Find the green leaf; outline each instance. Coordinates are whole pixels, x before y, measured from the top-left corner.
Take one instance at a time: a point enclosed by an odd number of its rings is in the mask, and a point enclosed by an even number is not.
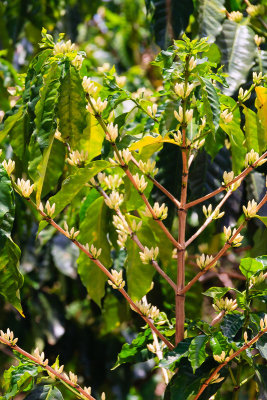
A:
[[[263,264],[255,259],[251,258],[245,258],[241,260],[241,262],[239,268],[244,276],[248,279],[253,275],[258,272],[262,270],[264,268]]]
[[[76,169],[73,175],[68,176],[64,181],[61,188],[57,194],[53,196],[49,199],[50,204],[56,203],[56,208],[54,216],[57,216],[74,198],[81,190],[84,187],[85,183],[89,182],[91,178],[104,169],[111,165],[109,162],[102,160],[98,160],[90,163],[84,168]],[[45,221],[41,221],[39,227],[38,233],[47,226],[48,223]]]
[[[34,134],[42,152],[47,146],[48,148],[50,134],[56,129],[55,119],[55,115],[56,107],[58,99],[58,94],[60,83],[61,69],[58,64],[53,64],[43,78],[43,86],[40,90],[40,98],[37,103],[35,109],[36,119],[35,117],[36,130]]]
[[[267,334],[265,333],[256,343],[256,347],[259,351],[262,357],[266,359],[267,361]]]
[[[188,357],[188,351],[192,338],[186,338],[177,345],[174,350],[168,352],[164,354],[164,358],[159,362],[159,367],[161,367],[174,371],[177,367],[178,362],[184,357]]]
[[[23,316],[20,300],[19,290],[23,284],[23,277],[18,268],[20,253],[20,249],[11,239],[11,233],[13,226],[15,211],[14,194],[11,182],[4,168],[0,164],[0,292]]]
[[[62,81],[59,92],[58,108],[59,130],[63,138],[70,146],[73,150],[80,149],[79,143],[83,137],[83,131],[86,126],[86,102],[85,93],[82,86],[81,79],[77,70],[70,65]],[[87,149],[82,148],[86,151]]]
[[[116,369],[117,367],[127,362],[131,363],[135,363],[139,362],[146,361],[150,358],[154,357],[152,353],[147,349],[147,344],[153,340],[153,337],[150,329],[146,329],[144,332],[140,332],[137,336],[132,342],[131,344],[125,343],[122,348],[119,354],[116,362],[112,370]]]
[[[167,268],[172,258],[172,252],[173,248],[172,243],[171,243],[155,220],[151,219],[149,219],[147,223],[148,228],[152,231],[154,236],[154,240],[151,244],[150,247],[157,246],[159,247],[159,258],[163,266]],[[144,227],[146,225],[144,221],[143,222]]]
[[[211,297],[216,300],[219,299],[221,299],[228,291],[232,289],[233,288],[227,287],[212,287],[205,292],[203,294],[207,296]]]
[[[217,331],[219,332],[215,332],[210,339],[210,346],[213,353],[213,354],[218,355],[219,355],[223,352],[221,351],[226,351],[229,346],[227,339],[222,333],[223,332]]]
[[[25,400],[64,400],[64,399],[59,389],[54,386],[49,385],[46,385],[38,387],[32,391],[29,395],[25,397]]]
[[[49,142],[43,153],[43,156],[41,162],[38,167],[38,168],[40,175],[35,187],[36,193],[36,203],[39,204],[41,200],[42,189],[43,187],[44,181],[46,174],[48,163],[52,148],[54,140],[54,133],[53,131],[49,138]]]
[[[3,387],[5,391],[5,395],[3,398],[3,400],[13,399],[18,393],[30,390],[33,386],[36,377],[42,370],[41,366],[25,361],[20,361],[18,366],[12,366],[4,372],[3,379]]]
[[[205,349],[208,341],[209,337],[205,335],[197,335],[192,341],[189,347],[189,351],[188,358],[190,362],[193,369],[194,374],[196,370],[196,369],[200,367],[208,356]]]
[[[222,53],[222,58],[221,62],[225,67],[225,71],[229,75],[226,79],[229,86],[230,87],[223,90],[226,95],[233,95],[236,90],[246,81],[248,74],[254,62],[256,47],[254,40],[254,31],[246,24],[240,24],[226,19],[223,24],[222,32],[218,39],[217,45],[218,44]]]
[[[235,336],[243,325],[243,323],[244,319],[242,315],[236,314],[227,314],[224,318],[221,324],[221,328],[222,332],[229,340],[229,341],[233,341]]]
[[[247,152],[248,152],[252,149],[254,149],[257,153],[261,153],[261,149],[263,149],[266,144],[266,141],[264,135],[264,129],[256,113],[245,106],[243,104],[243,112],[245,116],[245,125],[244,127],[246,140]]]
[[[79,240],[83,243],[93,243],[97,249],[101,248],[102,250],[101,254],[99,258],[107,269],[111,264],[110,251],[110,246],[107,235],[108,231],[108,220],[109,210],[104,201],[104,197],[100,197],[93,202],[88,208],[86,212],[86,215],[80,226]],[[100,268],[91,261],[82,251],[77,261],[78,265],[78,272],[84,285],[86,288],[91,298],[101,307],[101,300],[105,293],[105,283],[107,278]]]
[[[197,21],[199,25],[199,33],[201,37],[209,37],[213,42],[216,37],[222,30],[222,26],[221,24],[224,18],[224,14],[222,11],[224,8],[224,0],[199,0],[199,4]]]
[[[267,217],[257,215],[254,217],[258,218],[261,222],[263,222],[266,227],[267,227]]]
[[[216,90],[212,83],[211,83],[209,79],[203,78],[199,78],[202,85],[202,99],[204,107],[204,109],[209,125],[212,130],[212,132],[216,132],[219,126],[220,116],[220,104],[218,95]]]
[[[0,132],[0,141],[1,143],[6,136],[6,135],[10,134],[17,124],[23,117],[24,109],[25,108],[21,106],[17,111],[17,112],[11,115],[4,121],[4,125],[2,130]]]

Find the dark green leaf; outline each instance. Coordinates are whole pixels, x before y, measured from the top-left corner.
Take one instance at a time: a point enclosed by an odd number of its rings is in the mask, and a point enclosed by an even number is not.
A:
[[[159,362],[159,367],[161,367],[174,371],[177,367],[178,362],[182,359],[180,358],[187,357],[188,355],[188,350],[191,342],[193,338],[187,338],[180,342],[175,348],[175,349],[164,354],[164,358]]]
[[[54,386],[49,385],[46,385],[38,387],[32,391],[29,395],[25,397],[25,400],[62,400],[64,399],[60,391]]]
[[[256,347],[259,351],[262,357],[266,359],[267,361],[267,334],[265,333],[256,343]]]
[[[200,367],[208,356],[205,349],[209,337],[205,335],[199,335],[194,338],[190,344],[189,349],[189,353],[188,358],[190,362],[193,369],[194,374],[196,370],[196,369]]]
[[[199,31],[202,38],[207,36],[213,41],[216,37],[222,30],[222,26],[221,24],[224,18],[224,15],[222,11],[224,8],[224,0],[199,0],[198,16],[197,20],[199,25]]]
[[[233,341],[235,336],[243,325],[243,323],[244,319],[242,315],[236,314],[227,314],[224,318],[221,324],[221,328],[222,332],[229,340],[229,341]]]

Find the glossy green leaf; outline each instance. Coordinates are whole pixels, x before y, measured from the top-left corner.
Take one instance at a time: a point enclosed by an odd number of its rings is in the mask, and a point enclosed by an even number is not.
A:
[[[164,358],[159,362],[159,367],[161,367],[174,371],[177,367],[178,362],[184,357],[188,357],[188,351],[192,338],[186,338],[177,345],[174,350],[168,352],[164,354]]]
[[[208,79],[204,78],[200,78],[200,79],[202,86],[202,98],[205,114],[210,127],[214,133],[218,128],[219,127],[220,113],[220,104],[218,95],[216,90],[212,83]]]
[[[256,95],[257,97],[256,98],[255,105],[258,111],[258,117],[264,129],[264,135],[265,145],[267,141],[267,88],[265,87],[259,86],[255,88]]]
[[[213,42],[216,37],[222,30],[222,22],[224,18],[224,15],[222,11],[224,8],[224,0],[200,0],[199,3],[198,16],[197,21],[199,25],[199,30],[201,38],[208,36]]]
[[[38,167],[39,173],[40,175],[35,187],[36,193],[36,203],[39,204],[41,200],[42,189],[43,187],[44,181],[46,174],[48,163],[52,148],[54,140],[54,133],[53,131],[49,138],[49,142],[43,153],[43,156],[41,162]]]
[[[229,346],[227,340],[227,338],[221,333],[223,332],[217,331],[219,332],[215,332],[210,339],[210,341],[209,343],[213,354],[217,355],[221,355],[222,351],[226,351]]]
[[[25,397],[25,400],[62,400],[64,399],[61,393],[57,387],[49,385],[46,385],[38,387],[32,391],[29,395]]]
[[[35,134],[36,140],[42,152],[49,144],[49,138],[51,134],[56,128],[55,121],[55,117],[56,107],[58,99],[58,94],[60,83],[61,69],[58,64],[53,64],[43,78],[43,86],[40,90],[40,98],[37,103],[35,109],[36,118],[35,119],[36,129]]]
[[[81,190],[88,181],[99,172],[108,167],[110,164],[109,162],[102,160],[98,160],[88,164],[85,168],[76,169],[73,175],[67,177],[62,184],[61,188],[57,194],[53,196],[49,199],[50,204],[56,203],[56,208],[54,216],[58,215],[74,198]],[[47,226],[47,221],[41,221],[39,227],[38,233]]]
[[[245,258],[241,260],[241,262],[239,268],[243,275],[248,279],[253,275],[258,272],[262,270],[264,268],[263,264],[255,259],[251,258]]]
[[[266,359],[267,361],[267,334],[265,333],[256,343],[256,347],[259,351],[262,357]]]
[[[262,222],[263,222],[266,227],[267,227],[267,217],[265,216],[256,215],[255,217],[257,218]]]
[[[222,53],[222,58],[221,62],[225,67],[225,72],[229,75],[226,79],[229,87],[223,89],[224,93],[228,95],[233,95],[236,90],[246,81],[249,72],[254,62],[256,47],[254,40],[254,31],[246,24],[237,23],[226,19],[223,24],[223,28],[221,34],[218,39],[217,45],[218,44]]]
[[[235,336],[243,325],[244,318],[242,315],[238,314],[227,314],[224,318],[221,324],[221,328],[222,332],[229,340],[229,341],[233,341]]]
[[[148,227],[150,228],[153,233],[154,237],[154,242],[151,243],[151,246],[158,246],[159,248],[159,256],[158,256],[163,266],[166,267],[169,265],[170,261],[172,258],[172,254],[173,246],[172,244],[155,220],[151,219],[149,219],[147,223]]]
[[[258,153],[261,153],[262,149],[266,146],[266,143],[264,129],[256,113],[245,106],[243,104],[243,112],[245,116],[245,124],[244,128],[246,140],[247,152],[248,152],[253,149]]]
[[[232,288],[228,287],[212,287],[205,292],[203,294],[207,296],[211,297],[216,300],[219,299],[220,299]]]
[[[137,336],[132,342],[131,344],[125,343],[122,347],[122,349],[118,355],[117,361],[112,369],[113,370],[119,366],[127,362],[134,363],[145,361],[154,356],[147,348],[147,344],[153,340],[152,334],[150,329],[146,329],[144,332],[140,332]]]
[[[200,367],[208,356],[205,349],[208,341],[209,337],[205,335],[199,335],[194,338],[190,344],[189,349],[188,358],[190,362],[194,372],[195,374],[196,369]]]
[[[102,250],[99,259],[107,269],[111,265],[110,250],[110,246],[107,235],[108,231],[108,220],[109,210],[104,201],[104,197],[100,197],[93,202],[87,209],[85,217],[80,226],[79,240],[83,243],[93,244],[97,249],[101,248]],[[99,267],[94,264],[82,251],[77,261],[78,265],[78,272],[84,285],[86,288],[91,298],[101,307],[101,300],[105,293],[105,282],[108,280],[106,276]]]
[[[13,130],[19,122],[20,121],[22,120],[24,111],[24,107],[20,107],[17,111],[17,112],[9,116],[4,122],[3,128],[0,132],[0,142],[2,142],[5,137],[9,134],[12,133]]]
[[[59,130],[63,138],[70,146],[72,150],[80,149],[80,142],[82,138],[83,132],[86,126],[86,102],[85,93],[83,89],[80,76],[78,72],[74,67],[70,65],[63,79],[60,87],[58,105]],[[84,151],[86,150],[83,146]]]

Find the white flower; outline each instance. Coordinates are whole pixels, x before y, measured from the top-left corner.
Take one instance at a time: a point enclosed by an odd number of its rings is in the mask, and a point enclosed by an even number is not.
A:
[[[97,249],[92,243],[90,247],[89,248],[89,244],[87,242],[85,246],[84,246],[87,251],[90,252],[94,259],[98,259],[100,257],[102,250],[101,248]]]
[[[153,211],[157,219],[159,219],[163,220],[167,218],[168,208],[164,202],[160,207],[158,202],[156,202],[153,206]],[[146,208],[146,215],[150,217],[152,216],[148,208]]]
[[[100,97],[98,97],[96,101],[94,98],[91,98],[92,107],[90,103],[88,103],[86,107],[89,112],[93,114],[98,113],[96,114],[101,114],[105,109],[106,108],[108,103],[107,100],[102,101]]]
[[[111,124],[108,124],[106,128],[107,128],[106,139],[109,141],[114,143],[116,139],[118,136],[118,127],[117,123],[114,127],[113,123],[109,123]]]
[[[46,366],[48,365],[48,359],[45,360],[45,356],[43,351],[40,355],[40,353],[38,348],[36,348],[33,353],[34,356],[41,365]]]
[[[260,284],[265,281],[265,280],[267,277],[267,273],[260,272],[260,274],[256,276],[251,276],[249,283],[250,283],[250,288],[251,288],[256,285]]]
[[[192,121],[193,115],[193,109],[188,109],[190,110],[186,110],[185,115],[185,117],[186,123],[190,123]]]
[[[255,5],[250,4],[250,6],[248,6],[246,10],[249,15],[253,17],[255,17],[256,16],[264,13],[265,9],[264,5],[261,4]]]
[[[224,186],[228,185],[227,187],[226,188],[227,191],[230,190],[234,191],[235,190],[240,186],[241,182],[241,180],[238,180],[231,185],[229,185],[228,184],[234,179],[234,173],[233,171],[227,172],[225,171],[223,175],[223,180],[222,185]]]
[[[60,42],[55,44],[53,52],[54,55],[63,54],[74,51],[75,49],[75,44],[72,44],[70,39],[66,42]]]
[[[101,396],[101,400],[106,400],[106,396],[104,392],[102,392]]]
[[[111,67],[109,63],[105,62],[102,66],[97,68],[98,70],[98,72],[103,73],[107,72],[109,71]]]
[[[260,321],[260,326],[261,330],[263,330],[267,328],[267,314],[265,314],[264,319],[263,317]]]
[[[88,157],[88,152],[86,151],[85,153],[83,150],[80,152],[77,150],[70,152],[69,154],[69,158],[67,158],[67,161],[70,165],[75,166],[83,166]]]
[[[0,338],[2,338],[8,341],[13,346],[15,346],[18,340],[18,338],[14,338],[14,335],[13,331],[12,331],[8,328],[6,333],[4,333],[1,329],[0,334]]]
[[[230,299],[226,297],[224,300],[223,298],[215,300],[215,304],[212,305],[215,311],[218,312],[225,311],[226,313],[232,311],[233,311],[237,308],[237,304],[236,300]]]
[[[140,258],[143,264],[149,264],[151,261],[156,259],[159,253],[159,249],[157,246],[154,250],[153,246],[150,250],[149,248],[145,246],[143,252],[139,252]]]
[[[198,266],[200,269],[204,269],[206,266],[210,264],[213,259],[213,256],[208,256],[210,255],[205,256],[205,254],[202,254],[201,256],[196,259],[196,262]],[[216,261],[213,265],[213,268],[217,263]]]
[[[149,351],[155,354],[157,353],[157,346],[155,342],[152,343],[154,344],[147,344],[147,347]]]
[[[234,11],[228,14],[228,19],[230,20],[238,23],[239,22],[243,19],[243,14],[239,11]]]
[[[225,124],[230,123],[232,121],[233,117],[233,115],[231,111],[228,112],[228,111],[226,108],[220,115],[221,118]]]
[[[156,167],[156,162],[149,159],[147,162],[143,162],[141,159],[139,162],[139,167],[141,171],[145,174],[150,175],[153,177],[154,176],[158,173],[158,169],[154,167]]]
[[[137,224],[135,219],[134,221],[133,219],[131,226],[131,228],[133,232],[137,232],[141,229],[142,223],[142,221],[139,221]]]
[[[53,366],[54,371],[59,374],[63,374],[62,373],[64,369],[64,365],[58,366],[60,365],[57,365]],[[52,373],[53,372],[47,371],[48,375],[53,379],[57,378],[55,377],[57,376]]]
[[[230,225],[227,229],[225,225],[224,227],[224,231],[225,239],[227,242],[230,238],[232,234]]]
[[[197,63],[193,56],[192,56],[189,61],[189,71],[192,71],[197,65]]]
[[[105,177],[104,182],[108,188],[113,190],[117,188],[121,185],[122,185],[123,181],[121,177],[117,174],[113,175],[109,175]]]
[[[51,204],[53,205],[51,206],[49,201],[47,201],[45,206],[46,208],[47,214],[51,219],[54,213],[55,213],[55,209],[56,205],[55,203]],[[41,204],[40,202],[39,209],[40,209]]]
[[[244,338],[245,343],[247,343],[248,339],[248,336],[247,331],[245,331],[243,336]]]
[[[127,239],[128,236],[125,234],[120,234],[119,233],[117,242],[120,248],[124,248],[126,243]]]
[[[122,275],[123,271],[121,269],[118,273],[116,270],[112,269],[111,272],[112,278],[113,276],[114,281],[108,280],[108,282],[113,288],[114,289],[121,289],[125,286],[125,282],[122,277]]]
[[[245,161],[245,167],[249,167],[247,166],[254,164],[259,158],[259,154],[252,149],[249,153],[246,154]],[[263,165],[267,160],[267,159],[264,159],[257,163],[258,167],[259,166]]]
[[[213,220],[221,218],[225,213],[226,212],[221,212],[220,214],[220,210],[217,206],[213,212],[212,207],[212,206],[210,203],[207,209],[205,205],[204,205],[202,209],[204,214],[206,217],[207,218],[212,217]]]
[[[210,384],[213,384],[218,383],[224,380],[225,379],[224,377],[220,377],[220,374],[218,373],[216,373],[210,382]],[[214,398],[213,395],[212,398]],[[211,398],[209,399],[211,400]]]
[[[72,65],[79,70],[81,69],[83,61],[83,56],[78,54],[72,61]]]
[[[8,163],[5,159],[2,163],[3,168],[4,167],[6,171],[9,176],[11,175],[15,168],[15,161],[14,161],[10,159],[9,158]]]
[[[223,363],[225,361],[226,355],[225,351],[222,351],[221,355],[213,355],[214,360],[220,363]]]
[[[118,150],[119,155],[119,159],[118,156],[115,151],[114,154],[114,159],[110,158],[109,159],[110,163],[114,165],[119,165],[121,164],[121,160],[127,165],[131,160],[132,156],[130,151],[129,150],[129,149]]]
[[[153,104],[152,107],[150,106],[147,107],[147,113],[151,118],[155,118],[157,112],[157,108],[158,108],[157,104]]]
[[[84,387],[83,390],[87,393],[85,394],[91,395],[91,387]]]
[[[78,379],[77,374],[76,376],[73,372],[69,371],[69,378],[71,382],[75,385],[77,385],[77,381]]]
[[[18,179],[17,181],[17,185],[20,190],[23,197],[28,198],[30,197],[31,193],[32,193],[34,188],[34,184],[31,185],[30,182],[30,180],[25,181],[24,179]]]
[[[238,96],[238,100],[241,102],[245,101],[249,99],[251,95],[252,94],[247,91],[249,90],[245,90],[245,92],[243,88],[240,88],[239,91]]]
[[[116,230],[118,233],[125,234],[127,235],[131,233],[129,229],[128,223],[127,222],[124,216],[120,216],[114,215],[113,218],[113,224],[116,228]]]
[[[71,228],[69,232],[69,228],[68,225],[66,221],[64,221],[64,229],[67,237],[72,240],[77,239],[75,238],[79,235],[80,231],[75,231],[74,227]]]
[[[115,78],[117,85],[121,88],[126,84],[126,80],[127,80],[126,76],[116,76]]]
[[[263,79],[262,72],[259,72],[258,74],[255,72],[253,72],[253,83],[257,85],[260,84],[262,79]]]
[[[178,121],[178,122],[182,123],[183,121],[183,109],[180,105],[179,108],[178,113],[175,109],[174,112],[174,116]]]
[[[255,217],[255,216],[257,213],[257,204],[255,200],[254,199],[251,201],[249,201],[247,207],[243,206],[243,211],[246,217],[250,218]]]
[[[123,195],[118,193],[119,192],[113,191],[112,191],[108,198],[105,198],[105,202],[109,208],[117,210],[120,206],[124,199]]]
[[[90,95],[93,95],[97,90],[98,89],[93,80],[92,82],[90,77],[89,79],[86,75],[85,77],[84,75],[82,85],[84,90]]]
[[[138,301],[135,303],[142,313],[144,315],[154,320],[159,314],[159,310],[156,306],[152,306],[149,302],[149,305],[146,301],[140,300],[142,301]],[[129,306],[134,310],[132,311],[136,311],[131,305]]]
[[[142,178],[140,178],[138,173],[137,172],[134,176],[133,174],[133,178],[139,192],[142,193],[143,193],[147,186],[147,183],[143,174],[141,177]]]
[[[181,131],[179,130],[177,130],[177,132],[173,134],[174,139],[180,147],[183,143],[183,140]]]
[[[236,228],[235,227],[232,233],[231,228],[231,227],[226,228],[224,225],[224,233],[226,242],[228,242],[232,236],[234,236],[236,232]],[[235,247],[239,247],[242,243],[243,237],[239,232],[238,234],[231,242],[232,246]]]
[[[191,92],[194,88],[194,84],[187,84],[186,90],[185,87],[185,83],[176,83],[174,87],[174,90],[177,95],[183,98],[185,98],[189,96]]]

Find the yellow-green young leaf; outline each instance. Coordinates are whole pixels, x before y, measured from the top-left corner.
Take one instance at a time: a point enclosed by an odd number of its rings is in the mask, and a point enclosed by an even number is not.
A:
[[[129,318],[129,308],[127,304],[123,299],[123,301],[112,293],[109,293],[105,296],[103,309],[102,314],[103,325],[101,328],[101,335],[105,335],[110,332],[114,331],[115,329],[120,327],[121,323]]]
[[[56,208],[54,216],[58,215],[74,198],[91,178],[104,169],[111,165],[109,162],[102,160],[98,160],[90,163],[84,168],[77,168],[74,174],[67,177],[62,184],[61,188],[56,195],[52,196],[49,200],[51,204],[56,203]],[[39,227],[38,233],[47,226],[48,223],[45,221],[41,221]]]
[[[62,81],[58,103],[58,111],[57,115],[59,119],[59,130],[63,138],[70,146],[74,150],[81,150],[80,145],[80,141],[83,137],[83,131],[86,126],[86,102],[85,93],[83,89],[80,76],[78,72],[74,67],[70,65]]]
[[[39,365],[29,362],[25,360],[26,361],[20,361],[19,365],[15,366],[11,366],[9,369],[4,372],[3,381],[4,386],[3,387],[5,391],[5,395],[2,399],[11,399],[15,397],[18,393],[30,390],[33,386],[36,378],[38,374],[43,370]]]
[[[36,119],[35,117],[36,130],[34,135],[39,146],[42,152],[49,144],[49,137],[52,131],[55,130],[55,113],[56,107],[58,100],[58,93],[60,85],[61,67],[57,64],[52,64],[48,71],[43,78],[43,86],[40,91],[40,98],[36,105],[35,109]]]
[[[264,148],[266,147],[267,141],[264,136],[265,136],[264,129],[256,113],[245,106],[243,104],[243,112],[245,116],[245,124],[244,128],[246,140],[247,153],[248,152],[253,148],[256,152],[261,153]]]
[[[17,124],[23,117],[24,109],[25,108],[21,106],[16,113],[15,113],[11,115],[4,121],[3,128],[0,132],[0,144],[6,136],[6,135],[10,134]]]
[[[12,240],[10,235],[12,230],[14,219],[15,210],[13,189],[9,177],[4,169],[0,164],[0,294],[4,296],[7,301],[10,302],[23,316],[20,300],[19,290],[23,284],[23,277],[18,268],[20,253],[20,249]]]
[[[108,230],[110,210],[106,205],[103,197],[100,197],[91,204],[86,211],[86,215],[79,228],[80,232],[79,237],[80,242],[85,244],[86,243],[93,244],[97,249],[101,248],[102,250],[99,260],[103,263],[106,268],[109,268],[111,264],[110,249],[110,245],[108,241]],[[101,300],[105,293],[105,283],[107,278],[100,268],[91,261],[82,251],[77,261],[78,265],[78,272],[84,285],[88,292],[90,297],[101,307]]]
[[[134,143],[130,146],[129,150],[133,151],[134,150],[142,150],[144,147],[149,146],[154,146],[156,145],[157,150],[153,150],[155,151],[159,150],[159,149],[162,145],[162,143],[163,139],[161,135],[159,135],[156,137],[154,137],[149,135],[147,136],[146,136],[140,140]]]
[[[255,217],[259,219],[260,221],[264,223],[267,228],[267,216],[262,216],[256,215]]]
[[[267,88],[263,87],[256,87],[255,92],[256,90],[256,98],[255,105],[258,111],[259,120],[260,120],[262,125],[264,129],[264,141],[265,145],[263,148],[263,150],[266,146],[267,140]]]
[[[87,122],[87,123],[86,127],[83,132],[80,142],[81,149],[88,152],[88,160],[91,160],[97,156],[101,154],[102,145],[104,140],[105,134],[102,128],[94,116],[88,113],[87,114],[86,118]]]

